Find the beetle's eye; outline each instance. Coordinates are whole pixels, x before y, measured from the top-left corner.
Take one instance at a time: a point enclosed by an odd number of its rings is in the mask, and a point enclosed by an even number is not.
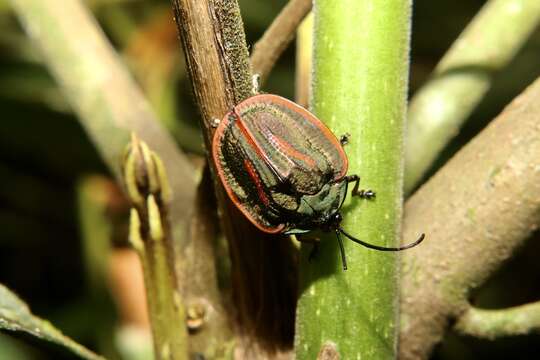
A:
[[[337,221],[335,222],[340,223],[342,220],[342,216],[339,212],[335,214],[334,217],[334,221]]]

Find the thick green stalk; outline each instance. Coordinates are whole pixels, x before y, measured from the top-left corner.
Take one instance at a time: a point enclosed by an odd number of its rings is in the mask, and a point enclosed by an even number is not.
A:
[[[407,133],[406,156],[405,193],[413,190],[424,176],[445,146],[458,134],[461,127],[489,89],[496,73],[507,65],[540,22],[540,0],[491,0],[482,9],[453,45],[437,66],[429,82],[416,93],[410,104]]]
[[[350,133],[350,143],[345,147],[349,158],[349,174],[359,174],[362,178],[362,187],[377,191],[377,198],[371,201],[356,199],[350,200],[345,204],[343,228],[359,238],[378,245],[395,246],[399,243],[402,206],[403,135],[406,106],[411,5],[409,1],[345,0],[341,1],[321,0],[315,2],[315,39],[314,48],[313,111],[338,134]],[[318,255],[312,262],[307,261],[308,249],[304,249],[301,266],[302,291],[297,314],[296,355],[298,359],[315,359],[318,353],[338,352],[341,359],[391,359],[395,357],[397,344],[398,258],[396,253],[384,253],[366,249],[344,239],[349,268],[346,272],[342,270],[334,234],[323,237]]]

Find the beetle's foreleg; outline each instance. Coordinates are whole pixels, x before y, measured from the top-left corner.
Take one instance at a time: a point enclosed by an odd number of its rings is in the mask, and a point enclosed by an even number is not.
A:
[[[346,134],[341,135],[339,139],[341,145],[344,146],[348,144],[351,135],[348,133],[344,133]]]
[[[345,177],[345,181],[348,183],[354,182],[354,185],[352,191],[352,196],[357,196],[363,199],[371,199],[375,197],[376,196],[375,192],[369,189],[365,190],[363,189],[359,189],[360,179],[361,178],[357,175],[350,175]]]

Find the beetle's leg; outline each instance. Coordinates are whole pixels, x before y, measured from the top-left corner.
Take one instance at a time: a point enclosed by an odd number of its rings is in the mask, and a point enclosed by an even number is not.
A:
[[[339,139],[341,145],[344,146],[348,144],[351,136],[349,133],[344,133],[346,134],[341,135]]]
[[[337,229],[335,231],[339,247],[341,256],[343,269],[344,271],[348,269],[347,264],[345,252],[342,240],[340,236],[340,231],[341,230]]]
[[[363,189],[359,189],[360,179],[361,178],[357,175],[350,175],[345,177],[345,181],[348,183],[354,182],[354,186],[352,192],[352,196],[357,196],[363,199],[371,199],[375,197],[376,196],[375,192],[369,189],[365,190]]]
[[[353,196],[357,196],[361,198],[362,199],[371,199],[375,198],[376,194],[375,192],[369,189],[363,190],[365,189],[361,189],[354,193],[353,192]]]
[[[260,88],[260,74],[253,74],[252,79],[252,91],[253,95],[255,95],[259,94]]]

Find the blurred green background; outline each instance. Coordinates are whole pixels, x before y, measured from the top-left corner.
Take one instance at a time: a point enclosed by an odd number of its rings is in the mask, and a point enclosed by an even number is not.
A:
[[[124,246],[126,206],[119,192],[110,181],[108,171],[40,59],[40,54],[26,38],[7,1],[0,0],[0,282],[13,290],[30,305],[35,314],[50,320],[68,335],[100,353],[119,359],[121,352],[111,335],[125,320],[111,298],[109,268],[108,239],[113,237],[116,249]],[[174,135],[182,148],[196,159],[202,152],[202,140],[198,130],[198,117],[168,0],[86,0],[103,29],[152,103],[161,120]],[[416,0],[414,4],[411,69],[411,95],[424,82],[441,56],[485,2],[480,0]],[[432,173],[492,119],[513,98],[540,74],[540,33],[538,29],[508,68],[497,75],[493,88],[433,168]],[[540,293],[540,266],[535,256],[540,250],[538,242],[529,241],[527,247],[476,294],[474,302],[480,307],[497,308],[537,300]],[[540,353],[540,336],[534,335],[491,342],[450,335],[433,355],[433,359],[483,359],[530,358],[531,354]],[[252,46],[284,5],[285,0],[240,0],[248,42]],[[60,359],[71,357],[57,349],[28,339],[0,333],[0,359]],[[263,90],[294,99],[294,43],[286,51],[272,72]]]

